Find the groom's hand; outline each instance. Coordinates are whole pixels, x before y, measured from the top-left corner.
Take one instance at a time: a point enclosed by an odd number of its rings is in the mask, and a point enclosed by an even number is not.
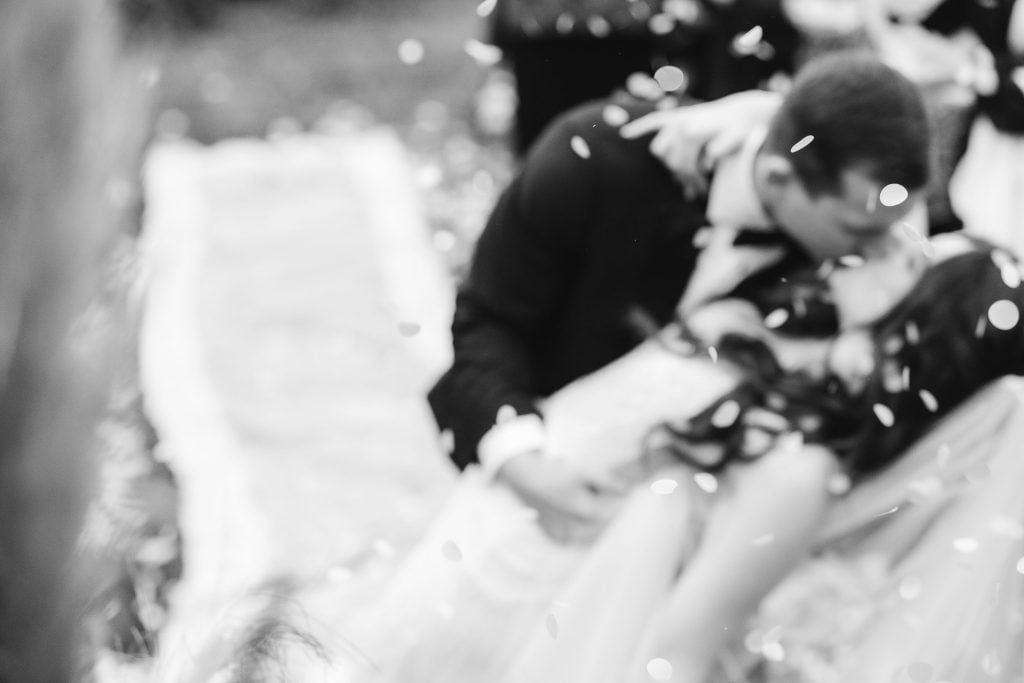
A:
[[[556,542],[564,544],[583,544],[595,540],[618,509],[628,488],[626,483],[611,476],[605,477],[583,472],[564,462],[546,456],[537,450],[516,456],[501,466],[495,477],[510,487],[526,504],[537,511],[539,524],[546,534]]]

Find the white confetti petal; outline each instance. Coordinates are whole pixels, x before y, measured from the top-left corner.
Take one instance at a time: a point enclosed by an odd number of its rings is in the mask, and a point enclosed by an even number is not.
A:
[[[875,415],[881,424],[886,427],[892,427],[895,422],[895,418],[891,409],[886,405],[875,403],[872,408]]]
[[[667,92],[672,92],[683,89],[687,82],[686,74],[678,67],[671,65],[666,65],[657,69],[654,74],[654,78],[663,91]]]
[[[762,646],[761,653],[768,662],[782,662],[785,658],[785,651],[781,643],[775,641],[766,643]]]
[[[930,412],[936,412],[939,407],[938,402],[934,395],[927,390],[923,389],[919,391],[919,396],[922,402]]]
[[[905,187],[899,184],[894,183],[884,186],[879,194],[879,200],[884,206],[891,207],[901,204],[908,198],[909,194]]]
[[[849,268],[857,268],[865,265],[865,260],[862,256],[851,254],[850,254],[839,257],[838,261],[842,266]]]
[[[699,472],[694,474],[693,478],[698,487],[708,493],[713,493],[717,491],[718,487],[718,480],[713,474],[705,472]]]
[[[776,329],[784,325],[789,318],[789,311],[783,308],[779,308],[770,312],[764,319],[765,326],[770,329]]]
[[[809,145],[814,139],[814,135],[807,135],[800,140],[791,147],[790,152],[794,153],[803,149]]]
[[[920,331],[918,325],[913,320],[906,322],[905,330],[905,334],[907,342],[912,345],[917,344],[920,340]]]
[[[678,483],[676,480],[668,479],[660,479],[651,483],[650,490],[654,493],[660,495],[668,495],[673,493],[678,487]]]
[[[660,13],[651,17],[648,23],[649,30],[656,35],[666,35],[672,32],[676,24],[676,20],[674,16],[666,13]]]
[[[901,598],[908,601],[915,599],[921,594],[923,587],[923,582],[917,577],[909,576],[902,579],[900,582],[898,591]]]
[[[444,557],[448,560],[454,562],[459,562],[462,558],[462,552],[458,545],[453,541],[449,539],[442,544],[441,551]]]
[[[413,65],[421,62],[425,54],[425,50],[421,41],[414,39],[406,39],[399,44],[398,49],[399,58],[404,64]]]
[[[733,425],[740,414],[741,409],[738,402],[730,399],[723,402],[713,413],[710,421],[713,426],[720,429],[724,429]]]
[[[717,363],[718,359],[718,354],[717,349],[713,346],[708,346],[708,353],[712,361],[713,362]]]
[[[742,55],[747,55],[754,54],[757,50],[763,38],[763,28],[759,25],[757,25],[744,33],[737,35],[733,41],[733,49],[738,53]]]
[[[476,7],[476,14],[480,17],[486,17],[492,14],[496,6],[497,0],[484,0]]]
[[[672,677],[672,666],[668,660],[661,658],[654,658],[649,661],[646,666],[647,673],[656,681],[669,681]]]
[[[966,554],[975,552],[980,545],[976,539],[969,537],[962,537],[954,540],[953,545],[954,549],[962,553]]]
[[[518,417],[518,413],[514,407],[509,405],[501,405],[496,414],[495,424],[502,424],[511,421]]]
[[[882,512],[875,515],[877,517],[887,516],[895,513],[899,510],[899,506],[894,506],[887,510]]]
[[[828,478],[826,485],[826,490],[833,495],[843,495],[851,489],[852,485],[850,477],[844,473],[837,473]]]
[[[610,126],[617,127],[621,126],[628,122],[630,118],[628,111],[622,107],[617,105],[607,105],[602,112],[602,117],[606,124]]]
[[[579,136],[573,136],[570,141],[570,145],[573,151],[580,157],[584,159],[589,159],[591,154],[589,146],[583,138]]]
[[[559,631],[557,619],[554,614],[548,613],[545,618],[545,628],[547,632],[552,639],[557,639]]]
[[[1018,324],[1020,317],[1020,313],[1017,305],[1006,299],[995,301],[988,309],[988,319],[995,328],[1003,331],[1010,330]]]
[[[503,56],[503,51],[498,47],[490,44],[484,43],[476,39],[470,39],[465,41],[464,46],[464,51],[479,64],[483,66],[492,66],[500,62]]]

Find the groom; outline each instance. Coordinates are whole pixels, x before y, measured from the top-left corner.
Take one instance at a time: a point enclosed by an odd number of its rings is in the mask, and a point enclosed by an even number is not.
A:
[[[910,82],[866,53],[823,57],[804,68],[766,130],[753,130],[741,150],[716,164],[707,196],[687,200],[670,174],[649,152],[646,139],[625,139],[609,122],[617,112],[599,104],[580,107],[557,120],[539,140],[517,177],[501,195],[480,238],[469,275],[459,290],[453,324],[454,363],[427,396],[439,426],[454,436],[452,459],[460,469],[475,463],[509,485],[526,503],[537,509],[541,525],[556,541],[584,541],[596,535],[617,507],[622,485],[582,473],[545,454],[543,420],[536,401],[623,355],[644,339],[635,322],[638,311],[660,326],[671,320],[688,286],[723,296],[759,267],[778,259],[753,247],[729,246],[733,253],[701,259],[694,239],[704,225],[729,225],[786,247],[783,260],[758,276],[775,278],[846,255],[892,261],[901,243],[893,238],[893,223],[902,220],[919,199],[928,179],[928,141],[926,115],[918,92]],[[905,202],[879,201],[880,189],[896,184],[908,192]],[[632,118],[650,111],[639,105],[627,107]]]

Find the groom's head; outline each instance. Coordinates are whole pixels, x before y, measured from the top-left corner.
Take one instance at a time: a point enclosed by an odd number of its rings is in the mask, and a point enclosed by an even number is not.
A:
[[[812,253],[822,258],[852,252],[906,214],[928,182],[929,154],[928,122],[920,93],[914,84],[867,53],[837,53],[809,63],[800,73],[772,122],[763,148],[756,163],[755,172],[762,201],[774,220]],[[882,188],[898,185],[910,194],[906,200],[893,205],[901,192],[894,186],[880,197]]]

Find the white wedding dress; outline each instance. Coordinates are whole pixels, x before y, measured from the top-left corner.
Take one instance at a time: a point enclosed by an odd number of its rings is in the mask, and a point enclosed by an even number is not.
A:
[[[721,659],[716,681],[827,682],[888,683],[892,681],[1020,681],[1024,675],[1024,439],[1024,380],[1009,378],[995,383],[952,414],[890,468],[837,501],[825,524],[816,553],[765,599],[760,611]],[[379,600],[351,620],[344,637],[364,656],[353,662],[352,681],[386,683],[624,683],[628,667],[636,667],[636,642],[699,538],[701,511],[708,503],[727,504],[728,485],[710,494],[713,482],[679,466],[655,474],[656,484],[639,486],[598,542],[590,547],[560,546],[549,540],[513,493],[472,469],[464,473],[450,501]],[[650,341],[609,366],[565,388],[546,402],[545,419],[554,452],[588,467],[608,468],[635,458],[649,425],[704,408],[735,383],[729,372],[706,357],[683,358]]]

